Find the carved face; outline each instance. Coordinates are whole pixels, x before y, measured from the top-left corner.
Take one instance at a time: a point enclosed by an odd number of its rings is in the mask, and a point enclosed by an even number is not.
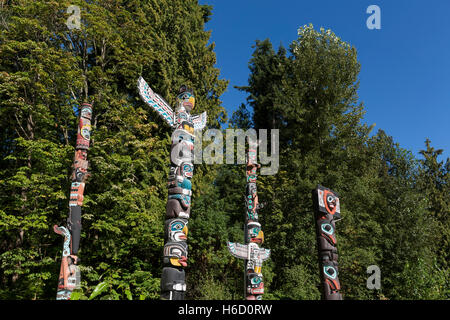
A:
[[[164,259],[166,263],[169,263],[174,266],[181,266],[186,267],[187,265],[187,246],[186,242],[167,242],[164,246]]]
[[[191,134],[194,134],[194,127],[192,123],[188,121],[185,121],[181,123],[181,129],[186,131]]]
[[[188,91],[185,91],[181,93],[177,96],[178,107],[184,107],[187,112],[191,112],[194,109],[195,105],[195,97],[193,93]]]
[[[83,182],[85,178],[87,172],[86,171],[84,168],[76,168],[73,173],[73,177],[74,177],[76,182]]]
[[[190,117],[187,111],[183,108],[178,108],[175,113],[175,125],[176,129],[184,129],[182,124],[185,122],[188,122]]]
[[[75,166],[78,163],[84,163],[84,161],[87,161],[87,151],[82,149],[77,149],[75,153],[74,160]],[[85,164],[87,170],[87,163],[86,165]]]
[[[183,162],[178,166],[171,166],[168,178],[169,181],[173,181],[181,177],[192,179],[193,173],[194,167],[192,163],[187,162]]]
[[[88,123],[82,125],[80,132],[81,136],[86,140],[88,140],[90,139],[91,125]]]
[[[262,229],[261,231],[261,227],[260,223],[256,222],[250,222],[247,224],[248,236],[250,242],[259,243],[263,243],[264,239],[264,235]]]
[[[187,223],[188,225],[188,220],[182,219],[169,219],[171,220],[166,220],[166,230],[167,240],[171,242],[176,242],[183,241],[187,240],[188,230]]]
[[[91,119],[92,113],[92,108],[90,106],[84,105],[83,105],[80,116],[86,118]]]
[[[250,273],[248,274],[247,275],[247,292],[251,294],[256,295],[264,294],[264,285],[263,278],[261,273]]]
[[[87,170],[88,165],[87,156],[87,151],[82,149],[80,149],[76,151],[74,159],[74,169],[72,173],[72,180],[74,180],[77,182],[84,182],[85,178],[87,178],[88,175]]]
[[[324,190],[323,193],[323,203],[324,201],[326,211],[330,214],[334,215],[336,212],[337,210],[339,213],[339,208],[338,210],[339,204],[339,198],[333,193],[327,190]]]

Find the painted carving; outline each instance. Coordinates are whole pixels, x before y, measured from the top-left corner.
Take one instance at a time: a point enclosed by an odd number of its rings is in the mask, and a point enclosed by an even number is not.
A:
[[[166,220],[165,225],[165,230],[166,232],[165,237],[167,242],[176,242],[185,241],[187,240],[188,230],[188,220],[186,219],[179,219],[175,218],[177,219],[172,219]]]
[[[57,300],[69,300],[74,289],[79,288],[80,282],[80,271],[78,265],[78,258],[77,256],[79,248],[81,231],[81,208],[84,200],[85,182],[89,175],[87,156],[91,135],[91,129],[92,105],[84,103],[81,107],[73,164],[73,169],[71,177],[72,182],[71,184],[69,200],[69,216],[67,220],[67,227],[53,225],[54,232],[64,236],[64,245],[57,290]]]
[[[83,104],[82,108],[80,112],[80,116],[78,130],[77,134],[76,149],[82,149],[86,150],[89,149],[89,145],[91,133],[91,123],[92,109],[91,105],[87,104]]]
[[[176,100],[175,110],[160,96],[154,92],[141,76],[138,81],[138,88],[140,96],[144,102],[157,112],[173,130],[171,137],[171,154],[170,158],[171,164],[167,183],[168,191],[168,198],[166,206],[165,223],[165,243],[163,251],[163,260],[164,266],[161,281],[161,299],[176,300],[184,299],[186,288],[184,267],[187,267],[188,248],[187,243],[188,229],[187,225],[190,214],[192,191],[192,180],[194,168],[193,164],[194,156],[194,130],[200,130],[205,127],[207,119],[206,111],[199,115],[191,115],[191,111],[195,109],[195,96],[193,90],[184,85],[180,87]]]
[[[264,285],[262,271],[262,265],[270,256],[270,250],[259,247],[264,241],[264,234],[262,230],[261,225],[258,221],[258,210],[263,207],[261,206],[258,199],[256,182],[257,178],[257,170],[260,166],[256,161],[256,147],[257,145],[255,141],[249,141],[249,148],[247,154],[246,179],[247,180],[245,200],[246,213],[245,230],[245,243],[241,244],[232,242],[227,243],[228,250],[234,257],[245,260],[246,283],[245,284],[246,288],[245,295],[246,300],[261,300],[264,293]]]
[[[163,259],[165,265],[180,267],[182,266],[185,267],[187,266],[187,260],[188,250],[187,243],[183,241],[184,242],[168,242],[164,245],[164,249],[163,253],[164,257]]]
[[[322,291],[322,297],[326,300],[342,300],[342,296],[340,292],[341,288],[338,276],[338,264],[337,241],[335,233],[335,221],[340,218],[340,202],[337,193],[329,189],[319,185],[313,192],[314,211],[316,223],[316,231],[320,270]]]

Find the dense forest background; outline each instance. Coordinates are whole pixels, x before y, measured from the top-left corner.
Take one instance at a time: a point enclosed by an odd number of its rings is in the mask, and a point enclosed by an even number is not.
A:
[[[319,277],[311,195],[311,190],[319,183],[340,193],[342,220],[337,222],[340,278],[344,299],[450,299],[450,160],[439,159],[443,150],[435,150],[427,137],[419,159],[400,146],[382,130],[375,132],[363,122],[364,108],[358,97],[358,75],[360,68],[356,49],[329,30],[317,30],[311,25],[302,27],[288,48],[274,49],[269,40],[255,42],[253,56],[249,58],[250,75],[247,86],[239,88],[249,95],[234,114],[228,116],[219,98],[228,85],[215,66],[214,44],[209,44],[210,33],[204,30],[205,23],[211,18],[212,8],[190,0],[158,0],[50,1],[0,0],[0,299],[55,299],[63,239],[52,231],[53,224],[65,224],[79,108],[84,101],[93,103],[93,133],[88,157],[91,175],[86,186],[83,210],[80,258],[83,285],[77,298],[88,299],[98,285],[95,299],[158,299],[162,264],[163,230],[169,166],[170,130],[138,97],[136,82],[141,74],[154,89],[172,103],[179,85],[185,83],[195,89],[197,104],[195,113],[208,112],[208,128],[280,129],[280,167],[277,175],[258,177],[259,200],[266,204],[259,214],[265,235],[264,247],[272,250],[271,259],[262,266],[266,290],[265,299],[319,299]],[[243,165],[195,165],[192,214],[189,224],[189,264],[187,270],[188,299],[242,299],[243,263],[227,253],[226,241],[243,241],[245,174]],[[378,265],[381,270],[381,290],[369,290],[366,286],[368,265]],[[66,24],[70,4],[81,7],[81,29],[69,29]]]

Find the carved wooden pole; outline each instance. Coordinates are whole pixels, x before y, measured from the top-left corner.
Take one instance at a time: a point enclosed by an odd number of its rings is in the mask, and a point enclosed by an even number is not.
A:
[[[342,296],[340,292],[341,288],[338,276],[338,264],[337,241],[335,233],[335,221],[340,218],[340,205],[339,198],[336,192],[319,185],[312,192],[314,208],[314,214],[316,226],[316,231],[320,270],[322,291],[322,298],[326,300],[342,300]]]
[[[80,271],[78,265],[79,260],[77,255],[79,249],[81,229],[81,207],[83,203],[84,196],[85,182],[89,175],[87,171],[88,167],[87,155],[89,147],[91,129],[92,105],[84,102],[81,108],[80,115],[73,166],[72,180],[70,193],[69,208],[69,216],[67,220],[67,227],[54,225],[53,228],[55,232],[65,237],[64,241],[62,258],[59,277],[58,281],[57,300],[70,300],[72,291],[79,288],[80,284]]]
[[[236,257],[244,260],[245,293],[244,295],[246,300],[261,300],[264,293],[264,285],[262,271],[262,262],[268,259],[270,255],[270,249],[264,249],[259,247],[264,241],[264,236],[261,225],[258,221],[258,210],[262,207],[259,203],[258,199],[256,182],[257,178],[257,169],[261,166],[256,162],[257,142],[249,138],[249,149],[247,155],[246,180],[247,180],[246,189],[246,199],[245,197],[246,208],[244,234],[244,244],[228,242],[228,248],[231,254]]]
[[[141,76],[138,81],[138,87],[141,99],[157,112],[173,129],[171,151],[171,162],[168,180],[168,198],[165,216],[165,243],[163,251],[163,265],[161,280],[161,299],[168,300],[184,300],[186,290],[185,275],[184,269],[187,265],[188,248],[187,244],[188,224],[190,213],[192,190],[191,180],[193,175],[194,145],[194,130],[200,130],[205,127],[207,118],[206,112],[193,116],[189,113],[195,108],[195,99],[193,90],[181,85],[177,99],[177,104],[174,111],[164,99],[152,90]]]

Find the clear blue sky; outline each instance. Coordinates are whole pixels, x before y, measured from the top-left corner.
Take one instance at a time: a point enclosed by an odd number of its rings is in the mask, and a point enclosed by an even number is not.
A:
[[[332,30],[336,35],[356,48],[361,65],[359,97],[365,106],[366,114],[364,120],[369,124],[376,123],[375,130],[382,129],[404,148],[412,151],[415,156],[419,157],[418,151],[424,148],[424,139],[429,138],[436,149],[440,148],[444,149],[444,156],[438,160],[444,160],[450,156],[450,0],[391,0],[387,1],[373,0],[334,0],[312,1],[290,0],[199,0],[199,4],[209,4],[213,6],[213,14],[211,19],[206,25],[206,30],[212,30],[211,41],[216,44],[217,66],[221,71],[220,78],[231,81],[227,90],[222,96],[223,105],[230,115],[244,101],[247,96],[232,87],[246,85],[249,74],[248,63],[253,51],[252,46],[256,40],[270,39],[276,49],[281,42],[286,48],[296,38],[298,27],[312,23],[317,31],[321,27]],[[366,25],[366,21],[370,15],[365,11],[369,5],[378,5],[381,10],[381,30],[369,30]]]

